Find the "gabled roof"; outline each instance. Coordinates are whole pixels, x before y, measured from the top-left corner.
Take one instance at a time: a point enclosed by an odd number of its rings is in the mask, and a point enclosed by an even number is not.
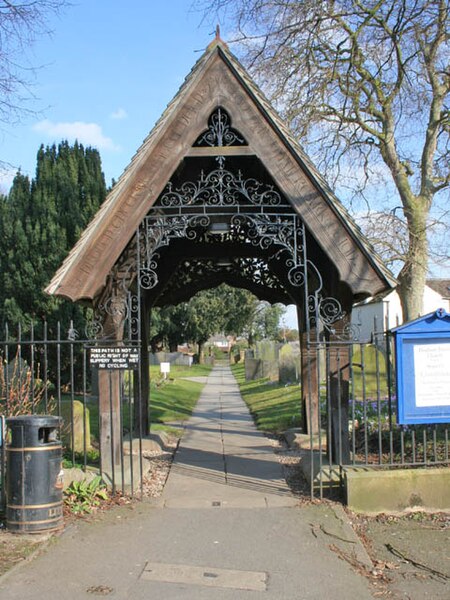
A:
[[[374,295],[376,296],[369,297],[354,304],[353,308],[380,303],[389,300],[390,295],[397,291],[394,289],[389,289]]]
[[[450,279],[435,278],[426,280],[426,285],[432,289],[440,295],[444,299],[450,299]]]
[[[224,42],[217,39],[212,42],[193,68],[180,89],[139,149],[100,209],[46,289],[47,293],[66,297],[74,300],[95,298],[105,286],[107,276],[148,212],[206,124],[211,111],[221,104],[232,115],[234,127],[244,135],[249,145],[268,170],[275,182],[306,224],[313,237],[336,267],[341,280],[347,284],[355,296],[362,297],[376,294],[394,286],[396,281],[379,258],[275,111]]]

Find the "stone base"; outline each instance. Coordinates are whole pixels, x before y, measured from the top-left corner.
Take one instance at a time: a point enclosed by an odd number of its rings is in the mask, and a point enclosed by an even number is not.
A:
[[[301,450],[311,450],[311,435],[305,432],[300,428],[291,428],[284,433],[285,440],[290,447],[295,447]],[[326,451],[326,433],[323,429],[320,435],[317,433],[312,435],[312,444],[313,450],[319,450]]]
[[[367,467],[345,467],[343,471],[347,502],[348,507],[355,512],[373,513],[388,512],[399,512],[408,509],[439,510],[450,510],[450,468],[428,468],[383,470]]]
[[[309,450],[303,453],[301,458],[300,465],[303,474],[309,485],[311,485],[311,481],[313,481],[314,489],[318,490],[322,484],[322,489],[335,489],[341,487],[340,468],[336,465],[329,465],[326,461],[326,456],[322,455],[322,463],[320,460],[320,456],[318,452],[311,453]]]
[[[102,476],[104,481],[109,489],[113,488],[113,478],[116,490],[121,491],[122,489],[126,493],[134,493],[138,491],[141,483],[140,462],[140,457],[132,455],[132,468],[131,468],[130,456],[124,458],[123,473],[123,481],[122,478],[122,468],[119,466],[114,469],[114,479],[112,472],[111,467],[106,466],[103,470]],[[145,478],[148,468],[148,461],[142,457],[143,465],[143,475]]]
[[[139,456],[132,456],[132,469],[131,467],[130,456],[124,457],[123,478],[123,486],[122,484],[122,467],[116,466],[114,470],[114,482],[116,490],[121,491],[122,487],[125,493],[137,492],[140,488],[141,480],[140,465]],[[74,468],[64,469],[64,475],[63,484],[65,489],[74,481],[79,482],[84,481],[91,482],[95,477],[100,475],[100,469],[89,466],[86,471],[78,468]],[[103,480],[107,487],[111,490],[113,486],[113,477],[111,467],[106,464],[101,475]],[[143,476],[145,477],[149,468],[149,461],[143,458]]]
[[[63,471],[64,472],[63,479],[63,486],[65,490],[72,482],[80,482],[84,481],[91,482],[94,478],[100,474],[99,469],[95,468],[88,467],[86,471],[80,468],[72,467],[74,468],[64,468]]]

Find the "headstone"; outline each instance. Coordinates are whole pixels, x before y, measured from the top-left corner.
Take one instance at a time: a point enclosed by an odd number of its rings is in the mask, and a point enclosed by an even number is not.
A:
[[[86,450],[92,450],[90,432],[90,418],[89,408],[86,407],[85,418],[85,427],[83,427],[83,421],[84,407],[82,402],[75,400],[73,402],[73,436],[72,429],[71,402],[62,402],[61,411],[63,419],[62,436],[63,445],[71,450],[78,452],[83,453],[85,446],[84,441],[86,435]]]

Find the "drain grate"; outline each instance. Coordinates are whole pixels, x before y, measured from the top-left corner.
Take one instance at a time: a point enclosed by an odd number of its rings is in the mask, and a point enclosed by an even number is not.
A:
[[[267,574],[263,572],[222,569],[217,569],[213,567],[203,567],[188,565],[156,563],[148,562],[144,570],[141,575],[141,580],[196,585],[212,587],[258,591],[265,591],[267,588]]]

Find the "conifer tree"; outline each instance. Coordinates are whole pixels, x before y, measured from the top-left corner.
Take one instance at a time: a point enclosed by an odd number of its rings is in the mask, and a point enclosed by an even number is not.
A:
[[[0,199],[0,318],[2,323],[8,322],[13,325],[20,323],[25,332],[32,324],[46,319],[50,329],[55,329],[57,320],[67,323],[70,318],[74,320],[76,329],[83,329],[82,310],[78,305],[45,295],[43,290],[103,201],[106,195],[106,187],[101,167],[101,160],[98,151],[76,143],[72,146],[65,140],[57,146],[45,147],[41,146],[37,154],[36,177],[31,181],[19,172],[16,176],[9,194]]]

